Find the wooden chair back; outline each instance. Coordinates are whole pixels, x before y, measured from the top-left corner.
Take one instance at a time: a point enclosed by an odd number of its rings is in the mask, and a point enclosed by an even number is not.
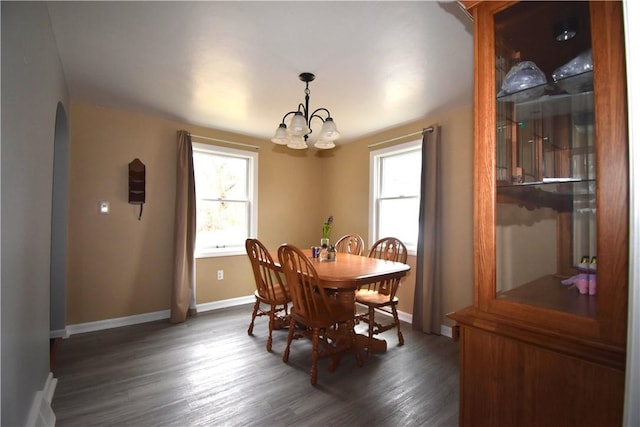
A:
[[[341,304],[333,295],[328,295],[318,277],[317,272],[311,260],[298,248],[292,245],[284,244],[278,248],[278,258],[291,292],[292,300],[287,341],[287,345],[283,354],[283,362],[288,363],[290,348],[293,339],[304,338],[310,338],[312,349],[310,379],[312,385],[317,384],[318,372],[318,358],[323,357],[330,357],[329,368],[331,373],[336,367],[343,351],[352,350],[355,354],[357,366],[362,366],[363,362],[358,349],[354,325],[354,307]]]
[[[251,262],[253,272],[255,280],[257,292],[264,300],[274,302],[282,302],[283,300],[289,300],[289,293],[284,281],[279,270],[275,265],[272,257],[267,249],[259,240],[250,238],[245,241],[246,251]]]
[[[365,244],[363,239],[360,235],[356,234],[347,234],[338,239],[335,245],[337,252],[346,253],[357,255],[362,255],[363,253]]]
[[[369,342],[373,342],[373,336],[393,328],[397,328],[399,345],[404,345],[404,339],[401,330],[397,309],[398,299],[396,295],[401,279],[398,278],[394,279],[381,281],[364,286],[356,292],[356,303],[363,304],[367,307],[367,312],[357,315],[358,319],[369,324]],[[398,239],[394,237],[386,237],[374,243],[369,252],[369,257],[390,261],[406,263],[407,257],[407,250],[405,245]],[[394,321],[381,323],[375,319],[375,310],[381,310],[389,313],[388,309],[389,307]],[[367,351],[371,354],[371,343]]]
[[[386,237],[381,239],[380,239],[372,245],[368,255],[371,258],[375,258],[390,261],[406,263],[408,254],[407,249],[403,242],[397,238],[393,237]],[[380,294],[389,295],[392,300],[394,298],[400,283],[400,279],[393,279],[370,284],[369,289],[379,292]]]
[[[379,240],[373,244],[369,252],[369,257],[391,261],[406,263],[407,257],[408,255],[406,247],[398,238],[392,237],[386,237]]]
[[[289,287],[292,301],[292,307],[291,314],[296,317],[300,317],[307,326],[326,325],[328,319],[331,319],[332,314],[329,298],[318,278],[315,268],[307,256],[298,248],[289,244],[284,244],[278,248],[278,255],[279,261]]]

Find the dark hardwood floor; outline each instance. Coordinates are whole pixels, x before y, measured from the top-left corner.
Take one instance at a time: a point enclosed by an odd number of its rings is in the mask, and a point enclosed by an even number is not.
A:
[[[410,324],[402,323],[405,346],[398,347],[395,329],[381,334],[388,342],[388,352],[365,357],[364,367],[357,368],[353,354],[345,355],[336,371],[328,373],[328,359],[320,360],[318,385],[314,388],[309,382],[311,344],[303,340],[294,341],[288,365],[281,362],[286,340],[286,330],[274,330],[273,353],[266,352],[267,318],[257,318],[253,336],[246,335],[252,306],[246,305],[201,314],[180,325],[170,325],[166,320],[72,336],[61,343],[56,356],[54,374],[58,382],[52,405],[59,426],[234,426],[238,425],[277,426],[293,425],[320,426],[456,426],[458,422],[458,344],[446,337],[423,334],[412,330]],[[367,325],[358,325],[359,330]]]

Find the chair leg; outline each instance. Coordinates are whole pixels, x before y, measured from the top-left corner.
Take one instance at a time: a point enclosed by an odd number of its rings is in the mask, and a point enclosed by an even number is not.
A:
[[[392,305],[392,312],[395,324],[397,328],[397,332],[398,336],[399,346],[403,346],[404,342],[403,336],[400,327],[400,322],[398,316],[397,310],[395,305]]]
[[[287,364],[289,356],[290,350],[290,346],[293,339],[295,328],[295,322],[293,318],[293,317],[290,318],[289,329],[287,338],[287,342],[285,350],[283,354],[283,362]]]
[[[310,380],[311,384],[315,386],[317,382],[318,373],[317,364],[319,352],[319,329],[314,327],[312,338],[312,363],[310,375],[311,376]]]
[[[251,321],[248,330],[248,335],[252,335],[253,334],[254,322],[258,312],[260,306],[260,302],[256,297],[256,301],[253,309]]]
[[[271,352],[272,348],[272,331],[274,327],[275,323],[275,312],[276,308],[275,305],[271,305],[270,308],[269,316],[268,333],[268,337],[266,347],[267,351]]]

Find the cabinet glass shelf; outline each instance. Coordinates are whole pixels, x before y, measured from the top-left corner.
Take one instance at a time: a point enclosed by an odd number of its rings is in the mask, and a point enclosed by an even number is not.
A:
[[[537,37],[531,34],[532,29],[527,24],[532,14],[538,14],[546,20],[551,16],[558,20],[558,13],[576,16],[589,28],[588,4],[568,4],[557,10],[555,4],[523,2],[495,15],[495,94],[510,86],[522,61],[531,61],[546,78],[546,83],[528,91],[495,98],[495,210],[496,298],[592,317],[596,296],[581,295],[575,287],[564,286],[560,282],[581,272],[578,266],[584,257],[597,259],[596,142],[593,73],[589,71],[572,75],[556,82],[552,78],[558,69],[574,61],[592,48],[590,34],[583,32],[569,43],[540,43],[549,33],[540,33]]]
[[[498,184],[497,189],[497,203],[513,203],[531,210],[539,208],[550,208],[559,212],[581,212],[588,208],[595,214],[595,180],[587,180],[568,178],[562,178],[562,182],[532,182],[517,184]]]
[[[496,297],[500,299],[523,303],[586,317],[596,317],[597,302],[595,295],[581,294],[575,286],[571,285],[563,285],[561,282],[563,278],[555,275],[546,275],[533,280],[527,283],[510,290],[498,293]]]
[[[569,114],[593,113],[593,91],[587,91],[574,94],[551,94],[542,96],[539,98],[523,102],[515,103],[515,114],[518,119],[523,121]],[[591,125],[593,122],[593,116],[591,116]]]

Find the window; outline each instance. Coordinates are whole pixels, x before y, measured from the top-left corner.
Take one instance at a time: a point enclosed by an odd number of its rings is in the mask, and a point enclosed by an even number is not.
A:
[[[421,142],[420,140],[370,152],[370,234],[373,240],[370,244],[381,238],[391,236],[399,238],[406,245],[409,252],[414,254],[417,248],[421,169]]]
[[[257,168],[258,160],[257,153],[203,144],[193,143],[193,153],[196,196],[196,257],[203,257],[245,254],[245,239],[257,235]]]

